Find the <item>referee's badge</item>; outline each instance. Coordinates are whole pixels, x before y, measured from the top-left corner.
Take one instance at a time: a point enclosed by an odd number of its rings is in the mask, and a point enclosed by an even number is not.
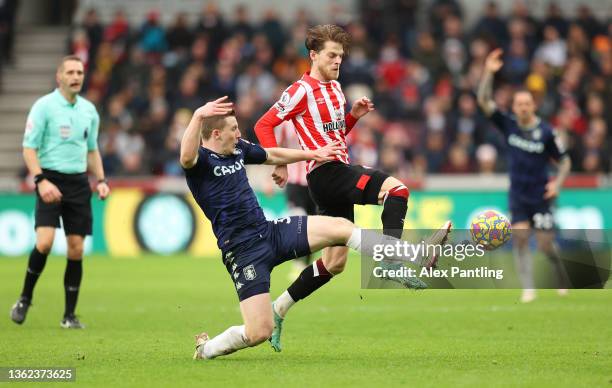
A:
[[[71,134],[71,127],[67,125],[63,125],[59,127],[59,131],[61,139],[65,140],[69,138]]]

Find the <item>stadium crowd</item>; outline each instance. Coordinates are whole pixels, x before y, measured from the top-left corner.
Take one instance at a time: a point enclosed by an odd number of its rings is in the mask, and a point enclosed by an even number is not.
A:
[[[354,163],[379,167],[404,180],[418,179],[427,173],[490,173],[506,171],[503,139],[478,110],[474,93],[486,54],[494,47],[503,47],[505,65],[496,82],[495,100],[501,109],[509,110],[513,90],[524,85],[537,99],[541,115],[558,129],[569,148],[575,171],[591,173],[610,172],[612,110],[605,108],[612,100],[612,23],[599,21],[585,4],[564,13],[558,5],[550,3],[545,19],[536,19],[523,1],[515,2],[510,14],[502,14],[494,1],[487,4],[474,26],[466,25],[460,4],[453,0],[435,0],[427,11],[429,20],[422,29],[415,24],[418,0],[397,2],[360,2],[360,21],[350,21],[339,7],[333,5],[325,22],[343,25],[353,38],[351,51],[342,64],[340,81],[349,102],[363,95],[371,96],[378,109],[362,119],[350,135],[350,153]],[[210,99],[227,94],[236,103],[237,117],[245,139],[257,140],[252,130],[255,122],[292,82],[309,69],[308,53],[303,45],[306,29],[315,22],[306,11],[298,11],[290,25],[283,24],[273,9],[265,12],[261,21],[253,18],[247,5],[239,5],[231,14],[223,15],[212,1],[204,6],[195,24],[183,13],[177,14],[170,26],[161,25],[159,11],[151,10],[141,25],[131,25],[122,10],[117,10],[111,22],[103,26],[94,8],[70,31],[69,52],[81,56],[87,69],[85,96],[98,106],[102,119],[100,142],[105,169],[109,175],[182,174],[178,161],[179,140],[193,110]]]

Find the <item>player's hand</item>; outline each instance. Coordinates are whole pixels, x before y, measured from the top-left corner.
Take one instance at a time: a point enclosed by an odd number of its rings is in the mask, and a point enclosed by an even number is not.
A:
[[[59,190],[55,184],[46,179],[41,180],[37,186],[38,192],[43,202],[48,203],[55,203],[60,202],[62,198],[62,194]]]
[[[491,73],[495,73],[500,70],[503,65],[503,61],[502,61],[501,57],[503,53],[503,50],[498,48],[489,53],[485,60],[485,70]]]
[[[288,178],[288,170],[286,165],[276,165],[273,172],[272,177],[274,181],[280,188],[284,188],[287,182]]]
[[[544,199],[548,199],[547,200],[556,198],[558,196],[559,192],[559,188],[556,182],[555,181],[551,181],[547,183],[545,188]]]
[[[233,103],[226,101],[229,96],[224,96],[213,101],[207,103],[203,106],[197,109],[195,113],[199,118],[205,118],[227,114],[231,112],[233,108]]]
[[[342,155],[342,150],[345,148],[339,144],[341,144],[340,140],[335,142],[327,145],[321,148],[314,151],[313,152],[312,160],[314,160],[317,162],[323,162],[335,160],[335,156]]]
[[[105,200],[108,196],[110,193],[110,188],[106,182],[101,182],[97,184],[96,189],[98,193],[98,195],[101,200]]]
[[[350,114],[357,119],[359,119],[375,109],[374,105],[368,97],[365,96],[360,99],[354,102]]]

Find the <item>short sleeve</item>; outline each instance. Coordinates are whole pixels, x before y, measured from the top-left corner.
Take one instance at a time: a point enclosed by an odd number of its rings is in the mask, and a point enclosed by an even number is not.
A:
[[[272,106],[271,110],[275,110],[276,115],[280,120],[286,121],[305,111],[307,106],[307,97],[305,88],[296,82],[284,91],[278,101]]]
[[[267,153],[264,148],[257,144],[254,144],[245,140],[241,139],[240,142],[240,147],[244,153],[244,160],[245,164],[263,164],[267,159]]]
[[[88,151],[93,151],[98,149],[98,144],[97,139],[98,141],[99,126],[100,120],[99,115],[94,107],[92,107],[93,111],[93,115],[90,126],[91,130],[90,134],[87,140]]]
[[[32,107],[27,117],[23,142],[23,147],[37,149],[41,146],[42,139],[44,135],[47,126],[44,105],[39,99]]]
[[[497,108],[489,118],[501,132],[505,135],[507,135],[510,127],[512,123],[512,120],[509,115],[500,111]]]
[[[198,157],[195,165],[190,168],[182,168],[185,172],[186,176],[194,177],[199,176],[203,176],[207,166],[207,154],[201,146],[198,151]]]

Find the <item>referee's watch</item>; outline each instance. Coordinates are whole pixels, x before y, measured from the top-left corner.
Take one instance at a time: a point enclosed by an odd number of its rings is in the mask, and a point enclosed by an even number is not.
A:
[[[108,180],[105,178],[101,178],[103,179],[98,179],[97,184],[99,184],[103,183],[108,184]]]
[[[41,173],[34,176],[34,181],[35,185],[38,185],[42,180],[46,179],[45,175],[42,173]]]

